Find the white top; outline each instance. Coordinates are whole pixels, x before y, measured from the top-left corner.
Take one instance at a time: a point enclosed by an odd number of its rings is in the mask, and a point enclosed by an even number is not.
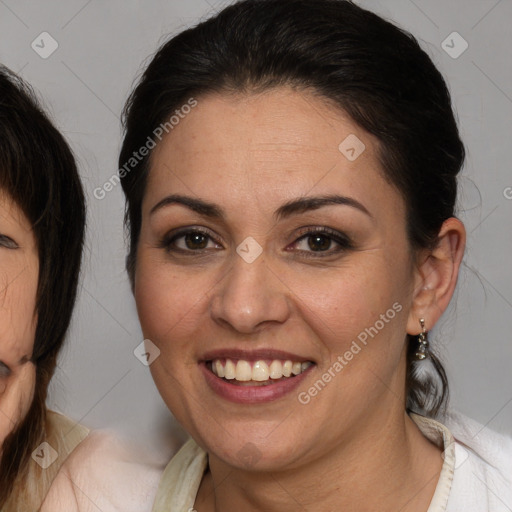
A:
[[[512,512],[512,439],[500,435],[459,414],[454,413],[447,417],[446,422],[448,427],[434,420],[414,414],[410,416],[425,436],[443,450],[444,461],[436,489],[427,512]],[[196,497],[204,472],[207,467],[207,454],[191,439],[181,449],[168,464],[162,476],[153,508],[153,512],[189,511],[193,509]]]
[[[15,512],[40,510],[41,504],[60,469],[66,462],[68,457],[87,437],[90,432],[87,428],[56,412],[49,410],[47,413],[44,436],[45,446],[41,443],[35,451],[28,463],[27,472],[21,475],[13,485],[12,493],[2,508],[1,512]],[[49,458],[53,453],[54,457]]]
[[[132,446],[112,432],[104,431],[95,431],[90,434],[72,453],[61,468],[53,483],[39,512],[150,512],[152,507],[163,468],[152,458],[152,454],[142,452],[140,448]]]

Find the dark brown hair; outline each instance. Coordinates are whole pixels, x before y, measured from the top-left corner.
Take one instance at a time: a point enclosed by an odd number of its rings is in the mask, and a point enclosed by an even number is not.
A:
[[[120,169],[138,148],[142,147],[155,129],[192,96],[196,98],[211,92],[257,92],[285,85],[313,91],[346,112],[359,125],[377,138],[380,144],[380,158],[386,179],[398,189],[406,202],[408,236],[412,250],[435,247],[442,222],[454,215],[457,189],[456,177],[463,164],[464,151],[452,109],[450,96],[444,79],[413,36],[378,16],[346,0],[243,0],[225,8],[215,16],[175,36],[159,49],[127,102],[124,115],[125,135],[119,161]],[[407,384],[408,407],[435,416],[446,403],[448,395],[446,375],[438,359],[432,355],[436,375],[420,381],[413,371],[414,337],[410,337]],[[127,199],[126,214],[130,243],[126,268],[133,282],[141,220],[141,205],[150,164],[147,155],[128,172],[121,175],[121,183]]]
[[[0,188],[10,196],[29,220],[37,243],[39,260],[39,272],[36,302],[37,322],[32,360],[36,368],[36,377],[34,398],[27,414],[4,441],[0,469],[0,508],[6,501],[15,481],[26,472],[31,453],[45,436],[46,402],[48,384],[54,372],[58,353],[63,343],[71,318],[78,286],[85,226],[85,199],[74,158],[67,143],[40,107],[32,89],[5,67],[0,66]]]

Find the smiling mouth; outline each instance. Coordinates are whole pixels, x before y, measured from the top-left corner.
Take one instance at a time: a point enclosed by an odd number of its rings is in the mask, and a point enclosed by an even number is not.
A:
[[[301,374],[315,363],[308,361],[278,360],[280,359],[251,361],[240,359],[218,358],[206,362],[207,368],[215,375],[223,380],[239,386],[265,386],[291,379]]]

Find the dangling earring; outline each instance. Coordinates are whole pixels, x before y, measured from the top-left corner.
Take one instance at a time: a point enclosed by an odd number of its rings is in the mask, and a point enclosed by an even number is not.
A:
[[[425,320],[421,317],[420,323],[422,330],[418,337],[418,341],[419,345],[415,355],[417,360],[425,360],[428,356],[428,348],[429,342],[427,336],[427,331],[425,328]]]

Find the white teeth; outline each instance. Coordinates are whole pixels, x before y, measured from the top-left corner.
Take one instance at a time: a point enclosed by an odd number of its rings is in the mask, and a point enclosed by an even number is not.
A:
[[[249,362],[244,360],[238,360],[236,367],[236,375],[235,377],[237,381],[250,381],[252,378],[252,371],[251,366]]]
[[[257,361],[252,368],[252,381],[267,381],[269,378],[269,367],[265,361]]]
[[[279,360],[272,360],[270,364],[263,360],[259,360],[253,363],[245,360],[237,360],[236,363],[230,359],[216,359],[211,362],[212,372],[219,377],[229,380],[236,380],[242,382],[246,382],[250,381],[261,382],[269,381],[271,379],[275,380],[298,375],[307,370],[313,363],[308,361],[304,362],[293,362],[290,360],[283,361]]]
[[[270,373],[270,378],[273,379],[278,379],[282,377],[283,375],[283,364],[278,360],[273,360],[271,364],[269,369]]]
[[[289,377],[291,376],[293,364],[292,361],[288,360],[283,364],[283,376],[285,377]]]
[[[225,371],[221,361],[217,360],[216,359],[214,366],[216,371],[215,372],[217,376],[222,378],[225,377]]]
[[[292,368],[292,373],[295,375],[297,375],[301,373],[301,363],[297,362],[294,362]]]
[[[236,375],[236,371],[235,364],[229,359],[227,359],[225,365],[224,370],[225,374],[224,377],[229,380],[231,380],[235,379]]]

